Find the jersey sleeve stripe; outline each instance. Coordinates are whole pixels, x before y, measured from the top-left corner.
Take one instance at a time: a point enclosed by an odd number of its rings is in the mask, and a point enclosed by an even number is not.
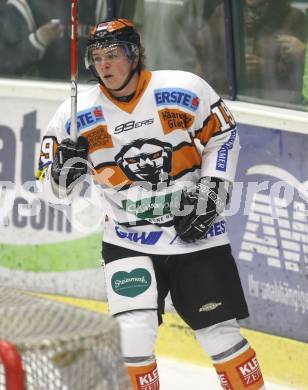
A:
[[[172,159],[172,176],[178,176],[178,175],[182,176],[182,173],[188,171],[197,167],[200,168],[201,166],[201,157],[194,145],[185,145],[177,150],[173,152]]]
[[[212,113],[204,122],[202,128],[198,129],[195,133],[195,137],[199,139],[202,144],[205,145],[210,139],[210,138],[216,134],[220,133],[221,126],[219,121],[216,115]]]

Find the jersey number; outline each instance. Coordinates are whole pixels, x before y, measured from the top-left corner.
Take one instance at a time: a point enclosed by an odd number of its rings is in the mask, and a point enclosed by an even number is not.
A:
[[[52,137],[48,136],[50,137],[44,137],[42,141],[41,147],[40,162],[45,165],[48,161],[53,161],[54,157],[58,144],[56,137]]]
[[[224,103],[224,102],[221,101],[218,106],[216,106],[212,108],[212,112],[215,114],[218,119],[220,123],[220,131],[224,131],[234,127],[235,125],[235,121],[232,115],[229,110]]]

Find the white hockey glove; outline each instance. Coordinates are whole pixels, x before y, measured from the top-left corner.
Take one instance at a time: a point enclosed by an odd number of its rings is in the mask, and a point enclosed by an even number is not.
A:
[[[189,192],[186,191],[182,193],[182,197],[180,203],[180,209],[184,209],[185,206],[190,206],[191,211],[187,215],[181,216],[174,216],[174,226],[177,233],[182,240],[186,242],[193,242],[203,237],[213,224],[217,216],[222,213],[229,199],[229,196],[224,186],[224,181],[220,179],[211,177],[203,177],[198,182]]]

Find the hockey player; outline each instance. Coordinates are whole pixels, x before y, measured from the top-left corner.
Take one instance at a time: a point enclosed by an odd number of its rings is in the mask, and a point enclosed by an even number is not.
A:
[[[118,319],[122,334],[122,351],[134,389],[159,389],[159,378],[154,351],[158,327],[162,320],[165,296],[170,292],[174,307],[183,320],[195,331],[196,338],[212,360],[224,389],[249,390],[264,389],[261,371],[254,351],[240,332],[238,320],[249,316],[236,265],[231,253],[223,211],[229,197],[228,186],[234,179],[239,148],[239,141],[235,122],[223,101],[205,81],[191,73],[179,71],[146,71],[144,64],[144,54],[139,35],[131,22],[125,19],[100,22],[89,38],[85,58],[86,66],[98,80],[98,84],[78,96],[78,142],[70,140],[70,100],[65,101],[54,115],[42,143],[40,175],[46,195],[50,201],[59,202],[58,197],[66,193],[72,198],[90,165],[95,179],[101,187],[109,210],[104,228],[103,255],[110,313]],[[76,165],[69,162],[70,158],[78,158]]]

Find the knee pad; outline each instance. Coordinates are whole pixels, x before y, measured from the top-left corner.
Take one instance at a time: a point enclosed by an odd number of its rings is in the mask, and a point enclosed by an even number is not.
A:
[[[115,317],[120,325],[121,333],[121,341],[122,353],[128,364],[138,363],[142,363],[152,359],[154,355],[154,348],[157,336],[158,328],[158,318],[156,310],[137,310],[118,314]]]
[[[231,319],[214,325],[209,327],[198,330],[195,331],[196,338],[202,347],[205,351],[212,359],[216,360],[215,357],[224,354],[228,355],[232,354],[238,350],[242,350],[246,346],[247,342],[240,333],[240,327],[236,319]]]
[[[144,309],[157,309],[157,284],[153,264],[149,256],[139,256],[131,258],[125,258],[110,262],[105,267],[105,272],[108,302],[110,314],[114,315],[123,312]]]

